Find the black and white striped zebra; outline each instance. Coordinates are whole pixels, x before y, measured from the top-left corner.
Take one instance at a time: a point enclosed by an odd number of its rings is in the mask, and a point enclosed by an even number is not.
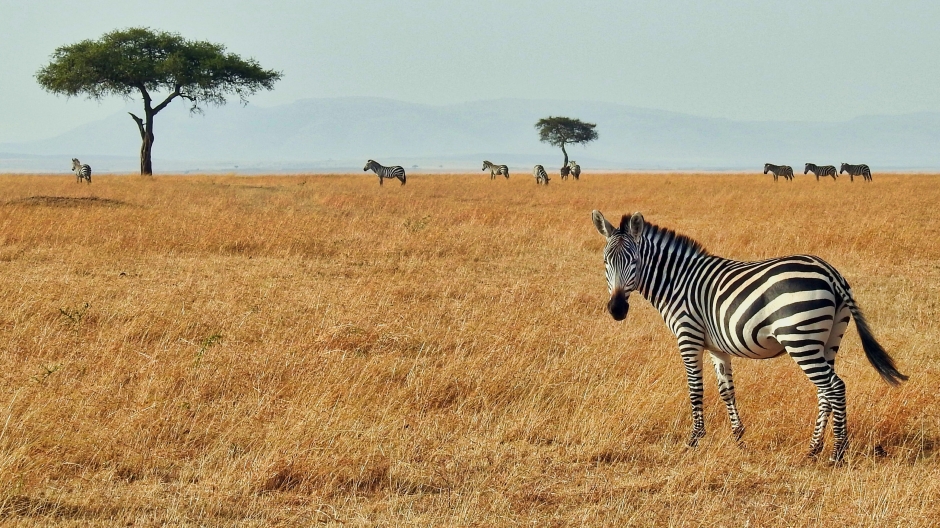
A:
[[[579,177],[581,173],[581,167],[574,161],[570,161],[568,165],[569,167],[571,176],[573,176],[575,180],[579,180]]]
[[[509,177],[509,171],[508,166],[504,165],[496,165],[489,161],[483,161],[483,171],[490,170],[491,174],[491,179],[495,179],[497,175],[503,175],[507,180]]]
[[[816,180],[819,181],[820,176],[824,177],[827,176],[831,176],[833,180],[837,180],[838,175],[835,167],[831,165],[819,166],[812,163],[805,163],[804,175],[811,171],[816,176]]]
[[[847,446],[845,384],[835,373],[835,357],[850,319],[854,319],[868,360],[886,382],[895,385],[907,379],[874,338],[846,280],[830,264],[812,255],[796,255],[755,262],[735,261],[711,255],[695,240],[646,222],[640,213],[624,215],[616,228],[596,209],[592,215],[594,225],[607,240],[604,257],[609,293],[608,312],[618,321],[627,317],[629,293],[639,291],[659,312],[675,336],[686,371],[692,410],[692,430],[687,444],[694,447],[704,435],[702,363],[705,349],[709,351],[716,372],[719,394],[726,406],[733,434],[738,441],[745,431],[736,408],[731,356],[764,359],[789,354],[817,388],[818,413],[808,455],[815,456],[823,449],[823,435],[831,414],[835,441],[831,459],[839,462]]]
[[[403,186],[406,182],[406,176],[404,168],[400,166],[391,166],[387,167],[382,165],[375,161],[370,159],[367,162],[363,169],[364,172],[370,170],[377,174],[379,178],[380,185],[383,185],[383,180],[397,178]]]
[[[787,180],[793,180],[794,178],[792,167],[785,165],[777,165],[766,163],[764,167],[764,174],[771,172],[773,175],[774,181],[778,181],[778,176],[782,176]]]
[[[862,176],[865,181],[872,181],[872,177],[870,169],[866,164],[852,165],[846,163],[842,163],[839,173],[848,172],[850,176],[850,181],[854,182],[854,176]]]
[[[87,164],[83,164],[76,158],[72,158],[72,169],[76,176],[76,182],[79,183],[84,179],[90,184],[91,182],[92,168]]]
[[[536,179],[536,183],[540,185],[543,184],[548,185],[549,179],[547,172],[541,164],[536,164],[533,169],[533,175]]]

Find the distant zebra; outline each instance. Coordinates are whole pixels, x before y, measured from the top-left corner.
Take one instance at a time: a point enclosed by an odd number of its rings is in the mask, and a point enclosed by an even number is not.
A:
[[[788,180],[793,180],[794,178],[792,167],[784,165],[779,166],[768,163],[764,167],[764,174],[771,172],[774,177],[774,181],[778,181],[778,176],[781,176]]]
[[[538,164],[533,167],[533,174],[536,180],[537,184],[541,185],[542,184],[548,185],[549,182],[549,178],[547,173],[542,165]]]
[[[570,169],[570,174],[576,179],[574,180],[578,180],[581,173],[581,167],[574,161],[570,161],[568,165]]]
[[[482,170],[485,171],[489,169],[491,173],[491,179],[495,179],[497,175],[503,175],[507,180],[509,177],[509,171],[507,165],[496,165],[489,161],[483,161],[483,166]]]
[[[72,158],[72,169],[76,176],[76,182],[79,183],[84,179],[90,184],[92,171],[91,167],[87,164],[83,164],[76,158]]]
[[[404,168],[400,166],[392,166],[386,167],[373,160],[368,160],[363,169],[364,172],[370,170],[374,171],[378,175],[380,184],[383,185],[383,179],[391,179],[398,178],[403,186],[406,182],[406,176]]]
[[[850,320],[854,319],[866,358],[885,381],[894,386],[907,379],[873,335],[846,279],[834,268],[817,256],[795,255],[754,262],[736,261],[712,255],[693,239],[647,222],[640,213],[623,216],[616,228],[596,209],[591,216],[596,229],[606,238],[604,257],[609,294],[608,311],[615,320],[625,320],[629,309],[628,298],[636,290],[656,308],[677,339],[679,351],[685,367],[692,410],[692,430],[687,444],[694,447],[704,435],[702,362],[705,350],[709,351],[718,382],[718,394],[727,407],[733,436],[739,440],[745,431],[736,408],[731,356],[764,360],[788,353],[817,388],[818,412],[808,456],[816,456],[823,448],[825,430],[831,414],[835,444],[830,460],[840,461],[847,445],[845,384],[834,371],[836,354]]]
[[[852,165],[846,163],[842,163],[839,173],[840,175],[844,171],[849,173],[850,177],[850,181],[854,181],[854,176],[863,176],[865,181],[872,181],[872,177],[870,169],[866,164]]]
[[[806,163],[805,166],[804,175],[811,171],[813,172],[816,177],[816,180],[819,181],[820,176],[831,176],[833,180],[837,180],[837,173],[835,167],[831,165],[819,166],[815,164],[811,163]]]

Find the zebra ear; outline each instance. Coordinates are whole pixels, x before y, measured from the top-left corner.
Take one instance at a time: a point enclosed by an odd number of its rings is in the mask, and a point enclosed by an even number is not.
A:
[[[636,212],[630,217],[628,229],[630,236],[636,240],[639,238],[643,231],[645,224],[645,220],[640,212]]]
[[[597,210],[593,210],[592,215],[592,219],[595,226],[598,232],[602,235],[609,238],[613,232],[614,228],[610,222],[606,220],[606,219],[601,212]]]

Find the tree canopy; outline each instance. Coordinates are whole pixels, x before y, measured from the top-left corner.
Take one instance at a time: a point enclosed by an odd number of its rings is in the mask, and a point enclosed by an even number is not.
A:
[[[583,144],[596,140],[598,135],[595,130],[596,124],[583,122],[579,120],[566,117],[550,117],[539,120],[535,126],[539,131],[540,141],[545,142],[557,147],[563,147],[567,144]]]
[[[549,116],[538,121],[535,126],[539,130],[540,141],[561,148],[565,157],[561,168],[562,176],[566,178],[568,171],[568,155],[564,145],[571,144],[584,144],[596,140],[598,135],[595,130],[596,124],[583,122],[579,120],[566,117],[557,117]]]
[[[144,104],[144,119],[130,113],[142,134],[141,173],[152,174],[150,155],[153,140],[153,117],[176,98],[188,100],[191,112],[200,112],[208,105],[225,105],[227,94],[236,94],[244,104],[248,97],[261,89],[270,90],[282,76],[280,72],[263,69],[257,61],[226,52],[224,45],[201,41],[189,41],[175,33],[156,31],[146,28],[131,28],[108,33],[97,40],[85,40],[78,43],[57,48],[52,55],[50,63],[37,72],[36,81],[50,93],[72,97],[83,95],[96,100],[109,96],[119,96],[129,99],[139,92]],[[158,104],[152,105],[154,93],[167,94]]]

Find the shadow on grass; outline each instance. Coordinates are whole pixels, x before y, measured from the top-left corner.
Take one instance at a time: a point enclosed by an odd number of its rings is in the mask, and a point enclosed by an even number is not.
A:
[[[117,200],[95,197],[72,197],[50,196],[31,196],[31,197],[8,201],[3,203],[3,205],[18,205],[33,206],[62,207],[67,208],[97,206],[104,207],[117,207],[131,205],[127,203]]]

